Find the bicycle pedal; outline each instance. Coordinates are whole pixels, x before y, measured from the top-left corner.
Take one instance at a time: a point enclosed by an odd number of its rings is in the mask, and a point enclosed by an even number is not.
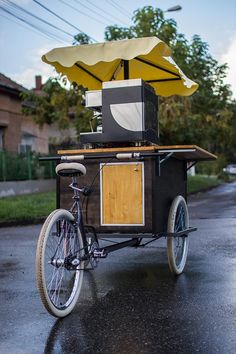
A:
[[[93,257],[96,258],[106,258],[108,254],[104,249],[100,250],[102,249],[95,249],[93,252]]]
[[[80,260],[75,258],[71,263],[73,266],[78,266],[80,264]]]

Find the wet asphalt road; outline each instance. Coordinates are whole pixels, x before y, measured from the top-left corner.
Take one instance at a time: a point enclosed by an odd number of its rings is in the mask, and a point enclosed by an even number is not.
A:
[[[107,259],[102,260],[95,271],[86,272],[81,299],[73,313],[63,320],[57,320],[46,313],[39,299],[35,284],[34,265],[35,248],[40,226],[0,228],[0,354],[75,353],[94,354],[98,353],[121,354],[177,353],[236,354],[236,183],[221,186],[207,193],[194,196],[188,199],[192,226],[198,227],[198,231],[191,235],[189,254],[185,273],[177,278],[170,274],[167,263],[165,240],[160,240],[146,248],[141,249],[127,248],[109,255]]]

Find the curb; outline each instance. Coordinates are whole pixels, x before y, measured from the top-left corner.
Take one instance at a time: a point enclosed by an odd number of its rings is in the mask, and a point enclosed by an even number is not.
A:
[[[10,221],[0,222],[0,228],[9,227],[23,226],[32,225],[42,224],[45,221],[46,217],[44,218],[31,219],[15,221]]]
[[[200,190],[193,192],[187,194],[187,196],[198,195],[196,194],[206,192],[218,187],[224,183],[223,181],[222,183],[220,183],[216,185],[200,189]]]

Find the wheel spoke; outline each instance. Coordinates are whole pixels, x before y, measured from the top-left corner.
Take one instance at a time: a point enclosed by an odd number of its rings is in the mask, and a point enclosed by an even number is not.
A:
[[[62,317],[68,314],[74,307],[80,291],[83,277],[82,270],[74,269],[71,260],[74,257],[78,258],[78,253],[84,249],[82,240],[79,230],[78,232],[70,220],[72,217],[70,213],[64,210],[58,210],[49,215],[49,220],[45,221],[46,227],[42,229],[39,240],[37,250],[37,278],[40,295],[46,308],[51,314]],[[80,266],[83,268],[83,261]]]

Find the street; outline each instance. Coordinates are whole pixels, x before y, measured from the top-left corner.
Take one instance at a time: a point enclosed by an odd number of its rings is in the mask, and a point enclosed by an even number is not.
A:
[[[171,275],[168,267],[166,251],[166,240],[162,239],[143,248],[126,248],[110,254],[105,260],[101,260],[96,270],[86,272],[81,297],[74,311],[66,319],[58,320],[47,313],[40,301],[35,283],[35,251],[40,225],[4,228],[0,229],[0,302],[1,306],[0,325],[0,354],[75,353],[97,354],[95,353],[120,354],[178,353],[231,354],[236,353],[236,182],[222,185],[206,193],[200,193],[189,198],[190,225],[199,229],[190,236],[189,252],[185,273],[178,277]]]

